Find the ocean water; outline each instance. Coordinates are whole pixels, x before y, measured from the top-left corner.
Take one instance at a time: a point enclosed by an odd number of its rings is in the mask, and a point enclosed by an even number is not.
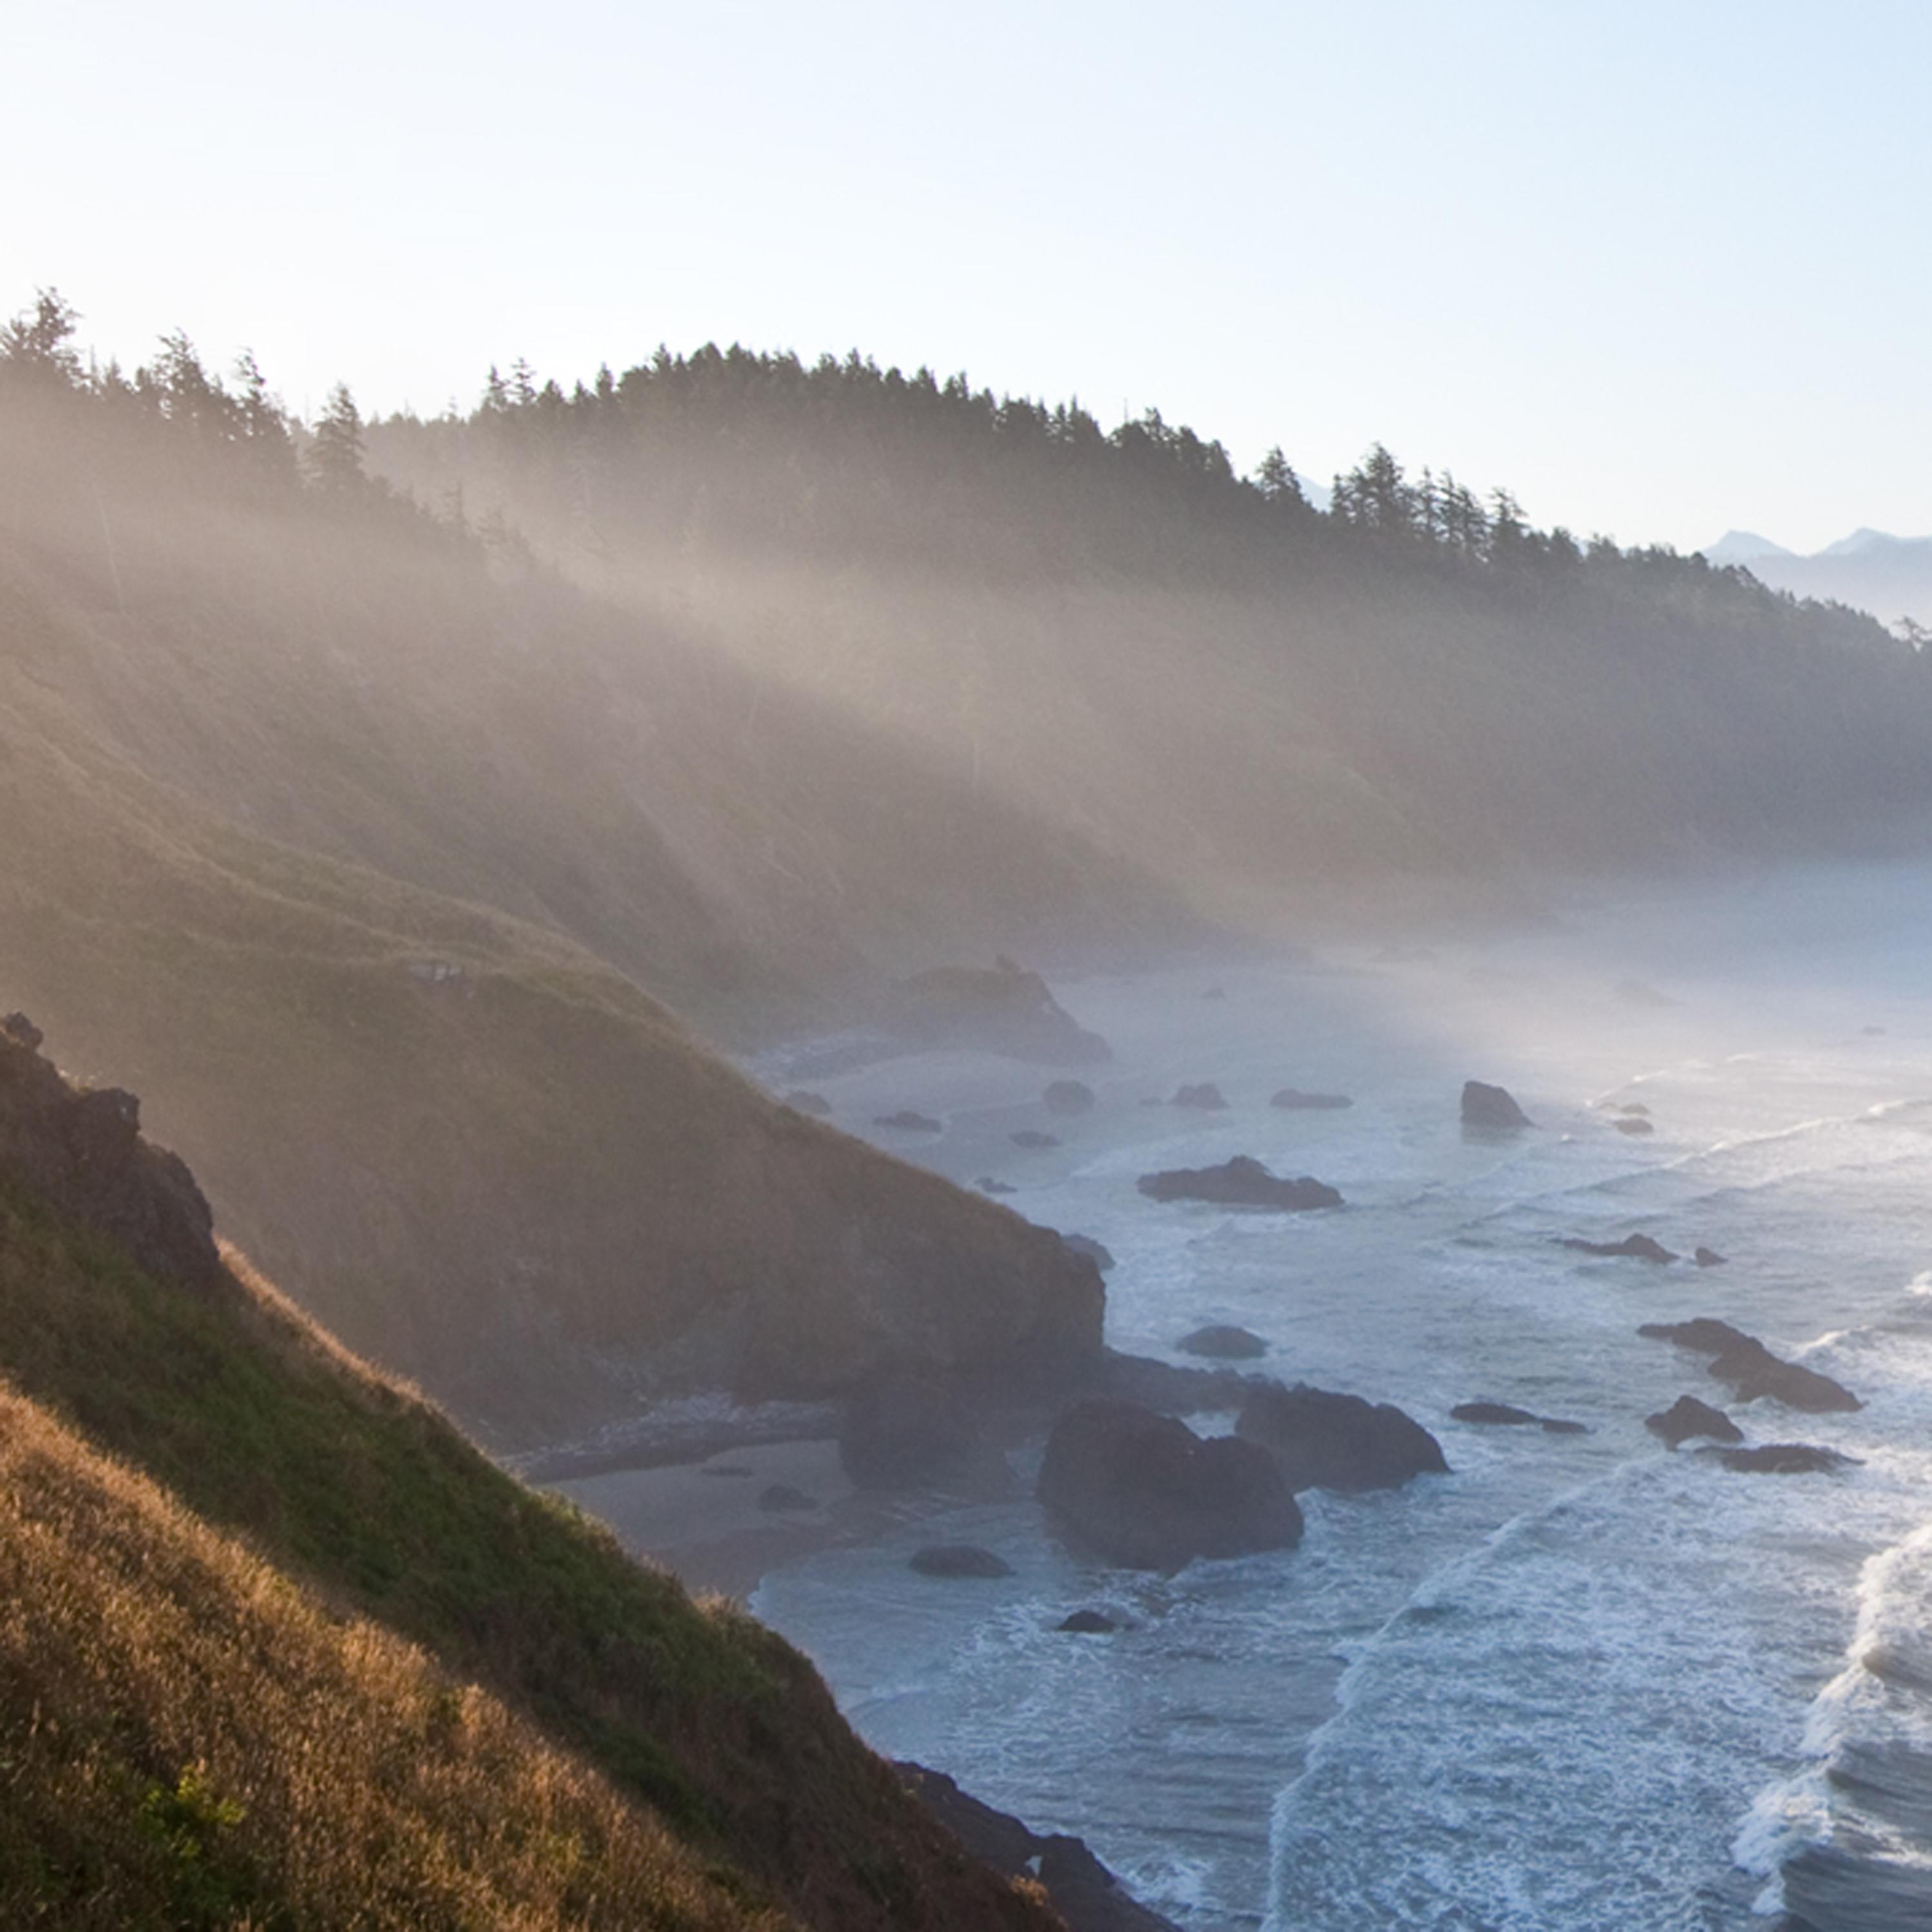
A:
[[[1150,1902],[1191,1929],[1628,1932],[1752,1927],[1851,1932],[1932,1922],[1932,869],[1893,865],[1582,898],[1546,924],[1402,949],[1328,947],[1315,956],[1061,985],[1063,1003],[1114,1044],[1093,1115],[1050,1119],[1037,1097],[1050,1072],[973,1054],[914,1055],[819,1080],[842,1124],[967,1183],[997,1174],[1022,1214],[1108,1244],[1109,1341],[1175,1360],[1174,1340],[1205,1321],[1239,1322],[1270,1343],[1258,1370],[1397,1403],[1438,1434],[1453,1473],[1368,1497],[1310,1496],[1299,1549],[1154,1577],[1070,1555],[1030,1502],[960,1510],[770,1574],[753,1606],[815,1658],[851,1720],[881,1750],[931,1763],[1039,1828],[1078,1832]],[[1636,1334],[1640,1322],[1718,1316],[1850,1384],[1865,1408],[1822,1418],[1732,1401],[1698,1359]],[[1288,1217],[1144,1200],[1137,1174],[1239,1153],[1339,1186],[1344,1208]],[[1858,1459],[1840,1474],[1780,1478],[1727,1472],[1712,1454],[1664,1450],[1642,1419],[1688,1392],[1728,1407],[1752,1442],[1820,1442]],[[1468,1077],[1507,1084],[1538,1124],[1513,1140],[1468,1139],[1456,1114]],[[934,1581],[905,1568],[918,1544],[959,1539],[998,1550],[1016,1573],[999,1581]],[[1729,1257],[1721,1268],[1582,1257],[1558,1242],[1644,1231],[1684,1254],[1701,1243]],[[1449,1409],[1482,1398],[1586,1424],[1580,1436],[1457,1425]],[[1194,1080],[1218,1082],[1231,1107],[1210,1114],[1143,1104]],[[1352,1094],[1348,1112],[1295,1114],[1268,1105],[1284,1084]],[[869,1123],[903,1106],[943,1118],[944,1136],[904,1140]],[[1131,1627],[1101,1638],[1054,1630],[1078,1606],[1108,1608]],[[1640,1101],[1654,1132],[1626,1137],[1612,1109]],[[1044,1125],[1063,1145],[1028,1153],[1007,1136]]]

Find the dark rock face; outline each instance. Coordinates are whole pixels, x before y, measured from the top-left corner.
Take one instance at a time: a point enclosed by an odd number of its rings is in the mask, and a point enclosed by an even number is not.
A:
[[[918,1550],[910,1559],[909,1567],[922,1575],[943,1578],[1000,1578],[1013,1574],[1011,1566],[994,1552],[976,1545],[953,1544],[926,1546]]]
[[[1174,1346],[1181,1352],[1204,1358],[1223,1360],[1255,1359],[1267,1353],[1268,1345],[1263,1339],[1240,1327],[1224,1324],[1209,1324],[1192,1331],[1180,1339]]]
[[[1616,1243],[1593,1242],[1580,1238],[1565,1238],[1559,1245],[1576,1251],[1600,1257],[1640,1258],[1656,1264],[1666,1264],[1680,1258],[1648,1235],[1637,1232]]]
[[[1178,1107],[1210,1111],[1226,1110],[1229,1104],[1214,1082],[1204,1082],[1192,1084],[1182,1084],[1173,1095],[1171,1104]]]
[[[1698,1318],[1682,1324],[1642,1324],[1637,1332],[1645,1337],[1670,1341],[1693,1352],[1712,1356],[1707,1372],[1732,1386],[1739,1401],[1748,1402],[1767,1396],[1794,1408],[1811,1413],[1849,1412],[1863,1406],[1857,1397],[1832,1377],[1776,1357],[1760,1341],[1713,1318]]]
[[[1165,1171],[1140,1177],[1138,1184],[1141,1193],[1159,1201],[1193,1199],[1220,1204],[1252,1206],[1300,1212],[1342,1204],[1340,1191],[1312,1178],[1285,1178],[1275,1176],[1261,1162],[1248,1156],[1238,1156],[1217,1167]]]
[[[832,1111],[830,1102],[824,1096],[811,1090],[797,1089],[784,1094],[783,1103],[797,1112],[814,1118],[828,1118]]]
[[[1048,1112],[1063,1116],[1076,1116],[1091,1112],[1096,1103],[1093,1088],[1077,1080],[1065,1079],[1052,1082],[1044,1091],[1043,1101]]]
[[[1352,1107],[1352,1098],[1342,1094],[1304,1092],[1291,1086],[1277,1091],[1271,1098],[1270,1105],[1277,1108],[1304,1111],[1331,1111]]]
[[[1695,1264],[1700,1268],[1708,1268],[1725,1264],[1726,1258],[1707,1246],[1700,1245],[1694,1250],[1693,1257]]]
[[[781,1483],[771,1484],[761,1492],[758,1500],[760,1510],[772,1513],[794,1513],[814,1511],[821,1507],[817,1499],[794,1486]]]
[[[1168,1414],[1236,1412],[1256,1390],[1282,1386],[1277,1380],[1231,1368],[1185,1366],[1106,1349],[1091,1380],[1091,1390]]]
[[[187,1167],[176,1156],[146,1142],[140,1135],[139,1102],[133,1094],[112,1088],[75,1093],[39,1052],[43,1035],[24,1015],[14,1012],[0,1022],[0,1174],[15,1174],[62,1210],[116,1240],[140,1265],[157,1275],[217,1294],[232,1286],[214,1242],[212,1210]]]
[[[1534,1125],[1505,1088],[1472,1080],[1466,1082],[1461,1096],[1460,1112],[1462,1125],[1484,1132],[1514,1131]]]
[[[1048,1149],[1058,1147],[1061,1143],[1056,1136],[1039,1130],[1027,1129],[1014,1132],[1008,1136],[1013,1145],[1028,1149]]]
[[[1856,1465],[1856,1460],[1824,1446],[1799,1444],[1775,1444],[1748,1448],[1733,1448],[1724,1450],[1720,1457],[1726,1468],[1742,1472],[1790,1474],[1832,1472]]]
[[[1138,1568],[1173,1571],[1197,1558],[1224,1558],[1295,1545],[1304,1532],[1301,1514],[1272,1457],[1256,1444],[1234,1437],[1199,1438],[1182,1422],[1114,1397],[1083,1399],[1063,1412],[1049,1437],[1037,1486],[1037,1496],[1066,1529],[1114,1563]]]
[[[861,1490],[924,1486],[955,1475],[966,1465],[978,1444],[979,1430],[969,1406],[956,1391],[932,1378],[907,1375],[885,1377],[859,1391],[844,1406],[838,1436],[841,1465],[849,1479]]]
[[[1084,1607],[1070,1614],[1055,1628],[1060,1632],[1084,1634],[1112,1634],[1121,1628],[1115,1619],[1105,1612]]]
[[[1447,1473],[1448,1466],[1435,1437],[1393,1404],[1372,1404],[1359,1396],[1327,1391],[1298,1384],[1291,1389],[1276,1384],[1257,1386],[1243,1402],[1235,1426],[1238,1438],[1258,1444],[1270,1454],[1291,1492],[1317,1487],[1344,1492],[1400,1486],[1420,1473]]]
[[[1466,1424],[1486,1426],[1534,1426],[1540,1424],[1541,1418],[1535,1414],[1509,1405],[1480,1401],[1456,1405],[1450,1412],[1452,1420]]]
[[[874,1117],[874,1126],[904,1131],[936,1134],[944,1132],[944,1122],[908,1108],[899,1110],[890,1114]]]
[[[926,1043],[974,1047],[1012,1058],[1061,1065],[1091,1065],[1111,1059],[1111,1051],[1101,1036],[1082,1028],[1053,997],[1042,978],[1002,956],[989,968],[943,967],[916,976],[901,983],[893,1018],[900,1032]]]
[[[902,1762],[893,1766],[902,1782],[975,1858],[1010,1878],[1029,1874],[1036,1859],[1040,1882],[1070,1932],[1178,1932],[1173,1923],[1136,1902],[1078,1838],[1036,1835],[1018,1818],[998,1811],[961,1790],[952,1779],[914,1763]]]
[[[1063,1243],[1076,1253],[1091,1260],[1103,1275],[1115,1265],[1115,1260],[1111,1252],[1100,1242],[1083,1234],[1071,1234],[1061,1235]]]
[[[1644,1426],[1674,1449],[1687,1440],[1702,1437],[1724,1444],[1736,1444],[1743,1442],[1742,1432],[1722,1411],[1687,1394],[1679,1397],[1670,1409],[1646,1417]]]

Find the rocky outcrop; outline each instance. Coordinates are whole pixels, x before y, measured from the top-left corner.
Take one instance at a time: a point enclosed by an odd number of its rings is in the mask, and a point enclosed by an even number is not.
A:
[[[1292,1492],[1313,1488],[1350,1492],[1400,1486],[1420,1473],[1447,1473],[1448,1466],[1434,1436],[1397,1407],[1299,1384],[1290,1388],[1272,1383],[1255,1388],[1243,1402],[1236,1424],[1237,1437],[1265,1448]]]
[[[1801,1444],[1775,1444],[1747,1448],[1726,1449],[1720,1454],[1725,1468],[1742,1472],[1791,1474],[1832,1472],[1856,1466],[1857,1460],[1824,1446]]]
[[[1114,1256],[1102,1243],[1084,1234],[1069,1234],[1060,1236],[1064,1244],[1077,1255],[1092,1261],[1097,1269],[1104,1274],[1115,1265]]]
[[[1250,1206],[1287,1211],[1304,1211],[1341,1205],[1342,1198],[1338,1190],[1310,1177],[1277,1178],[1260,1162],[1248,1156],[1237,1156],[1217,1167],[1164,1171],[1141,1176],[1137,1186],[1142,1194],[1158,1201],[1196,1200],[1218,1204]]]
[[[1660,1266],[1676,1262],[1679,1257],[1646,1234],[1635,1233],[1616,1243],[1596,1242],[1580,1238],[1564,1238],[1558,1244],[1565,1248],[1598,1257],[1638,1258]]]
[[[1042,977],[1001,956],[991,968],[950,967],[932,969],[901,982],[889,1019],[897,1032],[921,1045],[970,1047],[1007,1057],[1053,1064],[1089,1065],[1110,1060],[1112,1052],[1101,1036],[1081,1028],[1054,999]]]
[[[1814,1413],[1848,1412],[1863,1406],[1857,1397],[1832,1377],[1776,1357],[1759,1340],[1714,1318],[1697,1318],[1680,1324],[1643,1324],[1637,1331],[1641,1336],[1669,1341],[1692,1352],[1711,1356],[1707,1372],[1733,1388],[1738,1400],[1747,1402],[1766,1396],[1795,1409]]]
[[[922,1546],[909,1560],[909,1568],[922,1575],[945,1579],[996,1579],[1012,1575],[1012,1566],[993,1552],[969,1544]]]
[[[1132,1568],[1172,1571],[1198,1558],[1226,1558],[1294,1546],[1303,1534],[1303,1516],[1272,1456],[1258,1444],[1238,1437],[1199,1438],[1180,1420],[1118,1399],[1102,1396],[1079,1400],[1062,1413],[1049,1436],[1036,1489],[1041,1502],[1069,1534],[1113,1562]]]
[[[1268,1345],[1263,1339],[1241,1327],[1228,1324],[1210,1324],[1198,1328],[1180,1338],[1174,1345],[1180,1352],[1211,1359],[1227,1360],[1254,1359],[1267,1353]]]
[[[1531,1127],[1533,1124],[1509,1093],[1502,1087],[1472,1080],[1466,1082],[1461,1096],[1460,1118],[1464,1126],[1486,1132],[1510,1132]]]
[[[1091,1112],[1096,1103],[1094,1089],[1080,1081],[1064,1078],[1048,1084],[1042,1097],[1047,1111],[1057,1115],[1073,1117]]]
[[[1210,1082],[1179,1085],[1170,1102],[1176,1107],[1206,1111],[1226,1111],[1229,1104],[1216,1084]]]
[[[1588,1432],[1585,1424],[1569,1420],[1543,1416],[1510,1405],[1484,1401],[1476,1401],[1456,1405],[1450,1412],[1451,1419],[1468,1425],[1491,1426],[1534,1426],[1550,1435],[1578,1435]]]
[[[1726,1264],[1726,1258],[1707,1246],[1700,1245],[1694,1250],[1693,1261],[1698,1268],[1709,1268]]]
[[[901,1762],[894,1767],[904,1784],[975,1858],[1010,1878],[1036,1877],[1070,1932],[1178,1932],[1172,1923],[1136,1901],[1080,1839],[1066,1835],[1037,1835],[1016,1816],[1000,1812],[962,1792],[951,1778],[914,1763]]]
[[[1645,1420],[1645,1427],[1674,1449],[1686,1441],[1703,1437],[1726,1445],[1742,1443],[1742,1432],[1721,1410],[1688,1395],[1681,1396],[1670,1409],[1648,1415]]]
[[[1354,1103],[1350,1096],[1337,1094],[1304,1092],[1291,1086],[1279,1090],[1271,1096],[1270,1104],[1274,1108],[1297,1111],[1333,1111],[1351,1108]]]
[[[140,1132],[140,1103],[134,1094],[112,1088],[76,1090],[40,1053],[43,1035],[24,1015],[16,1012],[0,1021],[0,1175],[22,1180],[60,1211],[112,1238],[142,1268],[158,1276],[216,1294],[232,1286],[214,1244],[212,1210],[187,1166],[176,1156],[146,1142]]]

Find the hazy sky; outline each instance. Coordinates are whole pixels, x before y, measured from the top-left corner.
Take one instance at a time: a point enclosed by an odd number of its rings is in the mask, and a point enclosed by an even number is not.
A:
[[[0,310],[52,283],[82,310],[86,340],[132,363],[177,326],[220,362],[249,344],[292,406],[312,409],[340,376],[369,411],[472,401],[492,360],[572,378],[707,340],[871,354],[1052,399],[1076,392],[1106,422],[1150,405],[1226,441],[1244,467],[1278,440],[1304,472],[1323,478],[1376,440],[1480,487],[1508,483],[1538,520],[1695,548],[1735,524],[1808,550],[1858,525],[1932,532],[1932,4],[1448,0],[1201,5],[758,4],[244,4],[244,0],[97,0],[87,8],[9,5],[0,21]]]

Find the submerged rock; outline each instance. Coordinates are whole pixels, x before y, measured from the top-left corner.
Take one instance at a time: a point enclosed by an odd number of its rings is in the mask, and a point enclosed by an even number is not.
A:
[[[1339,1110],[1352,1107],[1354,1103],[1351,1096],[1336,1094],[1305,1092],[1290,1086],[1279,1090],[1271,1098],[1270,1105],[1275,1108],[1290,1110],[1315,1111]]]
[[[1362,1397],[1298,1384],[1291,1388],[1274,1384],[1259,1386],[1246,1397],[1237,1418],[1236,1435],[1267,1450],[1291,1492],[1317,1487],[1343,1492],[1398,1486],[1420,1473],[1447,1473],[1448,1467],[1439,1444],[1431,1433],[1393,1404],[1372,1404]]]
[[[1179,1085],[1170,1103],[1178,1107],[1212,1111],[1227,1110],[1229,1104],[1216,1084],[1211,1082]]]
[[[1017,1190],[1013,1186],[992,1176],[982,1176],[975,1184],[980,1191],[990,1196],[999,1196],[1012,1194]]]
[[[797,1089],[784,1094],[783,1103],[796,1112],[815,1118],[828,1118],[832,1111],[830,1102],[822,1094],[811,1090]]]
[[[1070,1614],[1055,1627],[1058,1631],[1072,1634],[1111,1634],[1122,1628],[1114,1618],[1105,1612],[1084,1607]]]
[[[1093,1088],[1078,1080],[1066,1079],[1054,1081],[1046,1089],[1042,1098],[1048,1112],[1063,1116],[1074,1116],[1091,1112],[1096,1102]]]
[[[1690,1395],[1681,1396],[1670,1409],[1647,1416],[1644,1426],[1674,1448],[1687,1441],[1702,1436],[1723,1444],[1738,1444],[1743,1441],[1742,1432],[1722,1411]]]
[[[1098,1240],[1081,1234],[1065,1234],[1060,1237],[1064,1244],[1074,1252],[1090,1260],[1103,1275],[1115,1265],[1115,1259],[1110,1250]]]
[[[1031,1150],[1058,1148],[1061,1144],[1057,1136],[1036,1129],[1023,1129],[1012,1132],[1009,1137],[1011,1142],[1019,1148]]]
[[[1199,1438],[1182,1422],[1114,1397],[1083,1399],[1064,1411],[1051,1432],[1036,1488],[1040,1499],[1066,1530],[1113,1562],[1133,1568],[1173,1571],[1197,1558],[1226,1558],[1295,1545],[1303,1533],[1303,1516],[1273,1457],[1258,1444],[1238,1437]]]
[[[1266,1354],[1268,1346],[1263,1339],[1241,1327],[1224,1324],[1210,1324],[1196,1329],[1179,1340],[1174,1346],[1181,1352],[1205,1358],[1226,1360],[1251,1359]]]
[[[1466,1424],[1489,1426],[1519,1426],[1538,1424],[1542,1419],[1534,1413],[1509,1405],[1479,1401],[1456,1405],[1450,1412],[1452,1420]]]
[[[998,1578],[1012,1575],[1012,1567],[994,1552],[968,1544],[923,1546],[909,1559],[909,1568],[922,1575],[944,1578]]]
[[[1655,1264],[1667,1264],[1680,1258],[1647,1234],[1636,1233],[1615,1243],[1596,1242],[1580,1238],[1564,1238],[1559,1244],[1568,1249],[1599,1257],[1640,1258]]]
[[[889,1114],[874,1117],[874,1126],[904,1131],[936,1134],[944,1132],[944,1122],[907,1108]]]
[[[1850,1412],[1863,1406],[1848,1389],[1827,1375],[1777,1358],[1759,1340],[1713,1317],[1696,1318],[1679,1324],[1644,1324],[1637,1330],[1640,1336],[1668,1341],[1694,1352],[1712,1356],[1707,1372],[1732,1387],[1739,1401],[1748,1402],[1767,1396],[1796,1409],[1813,1413]]]
[[[1856,1459],[1823,1446],[1801,1444],[1776,1444],[1747,1448],[1731,1448],[1720,1453],[1724,1467],[1737,1472],[1784,1474],[1832,1472],[1856,1465]]]
[[[1463,1126],[1486,1132],[1512,1131],[1530,1127],[1534,1124],[1510,1094],[1502,1087],[1472,1080],[1466,1082],[1461,1096],[1460,1116]]]
[[[1221,1204],[1255,1206],[1288,1211],[1303,1211],[1340,1205],[1342,1198],[1338,1190],[1310,1177],[1279,1178],[1253,1157],[1238,1155],[1218,1167],[1165,1171],[1142,1176],[1137,1184],[1141,1193],[1158,1201],[1196,1200]]]

